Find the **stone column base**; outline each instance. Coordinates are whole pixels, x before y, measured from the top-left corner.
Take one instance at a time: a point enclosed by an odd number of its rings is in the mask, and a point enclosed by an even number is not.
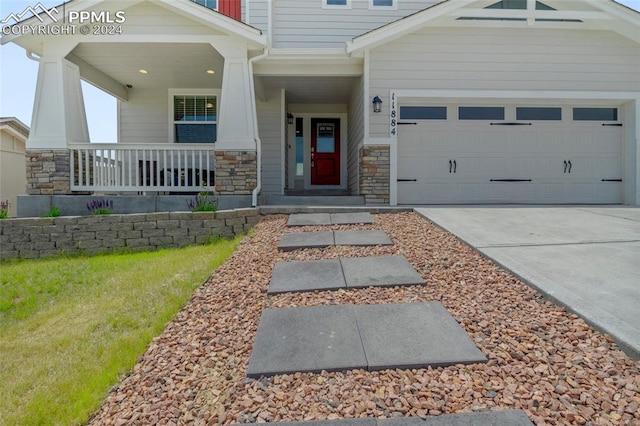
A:
[[[255,151],[215,151],[215,163],[216,167],[215,178],[215,190],[217,194],[224,195],[250,195],[257,185],[257,157]]]
[[[360,157],[360,170],[359,185],[360,195],[364,196],[366,204],[390,204],[390,147],[387,145],[366,145],[360,148],[359,159]]]
[[[58,195],[71,194],[70,185],[70,163],[69,150],[65,149],[32,149],[26,151],[26,170],[27,186],[26,190],[28,195]]]

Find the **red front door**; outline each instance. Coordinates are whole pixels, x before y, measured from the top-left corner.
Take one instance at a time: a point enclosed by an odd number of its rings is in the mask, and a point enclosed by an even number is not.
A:
[[[311,185],[340,185],[340,119],[311,119]]]

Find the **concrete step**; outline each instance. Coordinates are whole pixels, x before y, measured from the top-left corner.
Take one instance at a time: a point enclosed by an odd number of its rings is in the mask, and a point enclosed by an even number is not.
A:
[[[295,196],[278,195],[268,195],[264,196],[262,205],[277,205],[316,206],[361,206],[365,205],[365,200],[363,196],[354,196],[342,195],[338,196],[332,195]]]

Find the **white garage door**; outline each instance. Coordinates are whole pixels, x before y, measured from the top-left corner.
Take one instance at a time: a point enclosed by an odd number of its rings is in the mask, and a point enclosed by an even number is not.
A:
[[[406,106],[400,106],[400,119],[398,129],[398,204],[505,203],[620,203],[622,199],[622,125],[617,107],[602,107],[480,106]]]

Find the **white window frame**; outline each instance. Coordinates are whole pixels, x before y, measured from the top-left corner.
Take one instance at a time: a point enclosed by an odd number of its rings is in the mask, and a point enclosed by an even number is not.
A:
[[[372,10],[397,10],[398,6],[398,0],[392,0],[392,5],[390,6],[384,6],[376,5],[374,4],[374,0],[369,0],[369,9]]]
[[[327,3],[327,0],[322,0],[322,8],[325,9],[351,9],[351,0],[345,0],[345,5],[331,5]]]
[[[199,121],[189,122],[185,122],[188,124],[215,124],[217,127],[219,123],[219,110],[221,89],[174,89],[172,88],[168,90],[168,143],[179,145],[175,140],[175,126],[176,122],[174,119],[174,96],[216,96],[216,120],[212,121],[198,122]]]

